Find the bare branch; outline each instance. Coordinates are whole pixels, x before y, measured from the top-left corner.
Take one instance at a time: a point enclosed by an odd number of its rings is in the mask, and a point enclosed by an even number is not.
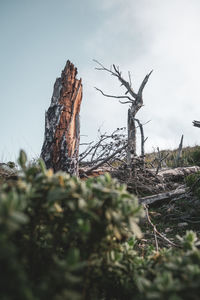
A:
[[[198,127],[200,127],[200,121],[196,121],[194,120],[193,122],[193,126]]]
[[[122,132],[120,131],[127,129],[123,127],[122,128],[118,128],[115,130],[110,134],[105,133],[101,133],[100,127],[98,130],[98,141],[94,143],[96,144],[91,144],[87,149],[80,154],[80,158],[79,162],[81,162],[81,164],[87,166],[85,165],[91,166],[100,162],[109,156],[117,150],[121,145],[121,147],[127,143],[127,139],[126,135]],[[118,153],[118,155],[114,157],[116,158],[124,158],[125,154],[125,150],[121,151],[123,152]]]
[[[119,100],[120,103],[122,104],[126,104],[131,103],[132,104],[134,102],[130,101],[126,101],[124,102]]]
[[[129,72],[128,70],[129,81],[130,87],[132,87],[132,83],[130,70]]]
[[[125,98],[130,100],[125,103],[133,103],[134,99],[133,101],[130,97],[126,96],[117,96],[106,94],[100,89],[96,87],[94,88],[99,91],[99,93],[100,91],[102,95],[107,97],[119,99]]]
[[[136,100],[142,101],[142,93],[144,88],[147,83],[149,78],[153,71],[153,70],[148,74],[147,74],[142,82],[138,91],[137,97],[138,99]]]
[[[122,74],[119,70],[119,67],[117,67],[113,64],[114,73],[111,68],[110,71],[108,68],[104,67],[101,63],[96,60],[93,60],[94,62],[98,64],[101,68],[94,68],[98,70],[103,70],[108,72],[112,75],[118,78],[118,79],[121,83],[127,90],[126,94],[128,93],[133,97],[132,101],[137,98],[137,95],[133,90],[129,82],[124,79],[121,75]]]
[[[126,145],[122,147],[116,151],[111,155],[106,158],[96,165],[92,167],[86,171],[85,170],[85,174],[88,174],[94,170],[98,168],[109,161],[111,159],[117,154],[119,153],[127,147],[127,143]]]
[[[136,122],[137,122],[140,129],[141,137],[141,155],[143,159],[143,168],[144,166],[144,161],[145,155],[144,146],[145,142],[144,133],[143,126],[139,120],[140,119],[136,119],[135,117]]]
[[[158,158],[156,160],[158,161],[158,165],[156,171],[156,175],[157,175],[162,166],[162,162],[166,159],[169,154],[168,152],[163,158],[159,149],[159,147],[157,147],[158,154]]]
[[[86,145],[90,146],[94,141],[86,143],[80,143],[80,146]]]
[[[176,247],[180,247],[180,246],[171,241],[158,231],[156,227],[152,222],[149,216],[149,214],[148,209],[146,205],[144,205],[144,208],[146,212],[147,219],[150,225],[152,226],[154,233],[156,245],[156,249],[158,252],[158,246],[156,234],[159,236],[169,244]]]
[[[87,149],[79,155],[79,163],[86,157],[89,155],[94,148],[96,146],[89,147],[91,146],[87,147]],[[93,143],[92,141],[91,144]]]

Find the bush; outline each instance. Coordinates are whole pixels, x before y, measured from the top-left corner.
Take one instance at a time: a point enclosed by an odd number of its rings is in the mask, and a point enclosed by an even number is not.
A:
[[[196,146],[192,147],[187,147],[183,149],[183,160],[185,161],[185,165],[191,166],[192,165],[196,166],[200,166],[200,148],[199,146]]]
[[[104,263],[115,251],[119,246],[119,242],[127,240],[134,234],[140,237],[141,233],[137,225],[138,217],[142,215],[142,210],[137,201],[136,197],[128,193],[125,186],[121,185],[107,174],[99,178],[82,181],[65,173],[54,174],[51,170],[46,170],[42,160],[37,164],[27,167],[25,153],[21,152],[19,162],[22,168],[22,174],[18,181],[5,184],[0,188],[0,259],[4,272],[4,281],[1,281],[1,299],[59,299],[79,299],[84,294],[88,294],[88,289],[96,284],[90,274],[94,267],[96,272],[103,275]]]
[[[180,244],[180,248],[163,249],[157,253],[151,245],[146,249],[140,248],[138,237],[142,236],[138,225],[139,217],[143,215],[143,210],[138,204],[136,197],[128,193],[125,186],[121,185],[107,174],[103,176],[82,181],[65,173],[53,174],[52,170],[46,170],[42,161],[33,165],[27,166],[25,153],[21,152],[19,161],[22,169],[20,178],[16,181],[9,181],[0,187],[0,265],[2,270],[0,285],[0,300],[41,300],[45,299],[60,300],[76,300],[80,299],[89,300],[160,299],[198,299],[200,291],[200,252],[198,248],[198,238],[194,232],[188,231],[184,237],[178,237]]]
[[[190,189],[198,198],[199,200],[200,198],[200,172],[196,172],[198,173],[192,174],[186,177],[186,181],[185,179],[187,185]]]

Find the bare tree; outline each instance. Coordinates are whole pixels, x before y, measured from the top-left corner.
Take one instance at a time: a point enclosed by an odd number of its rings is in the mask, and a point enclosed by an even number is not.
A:
[[[110,69],[104,67],[101,63],[96,60],[93,61],[99,66],[95,69],[105,71],[109,73],[120,81],[121,85],[125,87],[126,91],[124,95],[120,96],[111,95],[109,94],[105,94],[101,89],[97,88],[96,89],[103,95],[107,97],[116,98],[114,99],[119,99],[119,102],[123,104],[129,104],[130,106],[128,110],[128,122],[127,120],[128,129],[127,127],[128,133],[128,137],[127,158],[127,162],[130,167],[132,164],[132,157],[136,155],[136,126],[135,124],[136,118],[135,118],[137,113],[143,105],[143,92],[144,88],[147,83],[150,76],[153,70],[148,74],[146,75],[139,88],[137,93],[135,93],[132,87],[131,75],[128,71],[129,81],[125,80],[122,76],[122,72],[120,70],[117,66],[113,64]]]

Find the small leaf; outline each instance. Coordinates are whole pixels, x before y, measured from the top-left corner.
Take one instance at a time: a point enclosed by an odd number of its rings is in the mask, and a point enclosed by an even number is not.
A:
[[[27,160],[27,156],[25,152],[22,150],[20,150],[20,154],[18,160],[18,162],[22,169],[24,169],[26,165]]]

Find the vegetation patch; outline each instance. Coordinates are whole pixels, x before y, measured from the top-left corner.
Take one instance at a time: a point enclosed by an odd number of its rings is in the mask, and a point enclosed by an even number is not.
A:
[[[198,218],[199,198],[192,198],[196,203],[181,199],[149,210],[149,217],[161,232],[178,246],[174,247],[158,236],[158,248],[155,244],[153,228],[145,219],[144,209],[138,205],[137,197],[127,192],[126,187],[108,175],[88,179],[84,181],[61,172],[54,174],[51,170],[47,170],[41,160],[33,165],[27,165],[25,152],[21,152],[19,160],[21,166],[20,177],[16,180],[8,181],[0,185],[0,262],[3,275],[0,283],[1,299],[11,300],[20,299],[24,300],[55,299],[92,299],[107,299],[111,300],[124,299],[197,299],[200,291],[200,272],[199,227],[198,223],[194,223],[194,217]],[[177,226],[181,222],[188,222],[188,226]],[[185,216],[187,211],[187,221],[180,219]]]

